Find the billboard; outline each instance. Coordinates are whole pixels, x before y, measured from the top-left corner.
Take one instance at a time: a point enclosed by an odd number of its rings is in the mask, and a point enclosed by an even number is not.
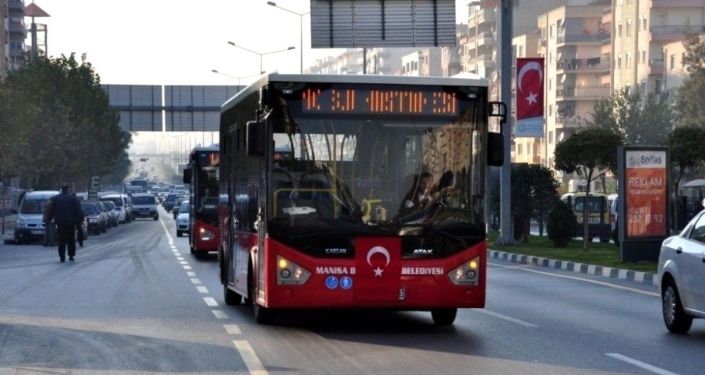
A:
[[[311,48],[351,48],[374,47],[413,47],[456,46],[455,26],[455,0],[311,0]]]
[[[619,184],[618,225],[620,245],[620,260],[625,261],[657,261],[661,243],[670,233],[670,202],[669,185],[670,165],[668,148],[653,146],[620,146],[618,153]]]
[[[544,131],[543,127],[544,123],[544,58],[517,58],[516,63],[516,69],[517,73],[516,82],[516,118],[515,137],[543,137]]]

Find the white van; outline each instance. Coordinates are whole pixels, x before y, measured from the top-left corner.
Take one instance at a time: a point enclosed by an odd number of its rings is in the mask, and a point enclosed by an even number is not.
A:
[[[124,194],[115,193],[117,194],[110,194],[101,196],[98,200],[105,201],[111,201],[116,205],[115,210],[118,215],[118,221],[121,223],[126,223],[131,221],[131,214],[129,206],[129,197]]]
[[[43,215],[47,204],[50,198],[60,193],[57,191],[33,191],[27,193],[23,196],[19,206],[14,234],[14,238],[17,243],[25,243],[44,239],[45,227],[43,221]]]

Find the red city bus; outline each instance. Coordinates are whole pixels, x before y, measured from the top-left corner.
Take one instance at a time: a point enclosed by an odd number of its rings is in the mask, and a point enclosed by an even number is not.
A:
[[[219,252],[220,275],[226,304],[253,303],[256,322],[267,323],[290,308],[377,308],[430,311],[437,326],[453,324],[458,308],[484,308],[486,271],[485,180],[487,165],[501,165],[501,134],[487,132],[490,109],[487,80],[480,78],[450,78],[337,75],[287,75],[267,74],[222,105],[220,139],[221,242]]]
[[[219,237],[218,218],[218,164],[219,154],[218,147],[195,147],[190,154],[188,166],[184,170],[184,183],[190,185],[189,200],[189,241],[191,253],[197,257],[205,257],[208,252],[218,252]]]

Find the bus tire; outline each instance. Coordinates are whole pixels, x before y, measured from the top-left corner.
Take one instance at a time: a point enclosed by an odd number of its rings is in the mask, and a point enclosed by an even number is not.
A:
[[[446,309],[436,309],[431,311],[432,318],[435,325],[440,327],[452,325],[457,315],[457,308],[448,308]]]
[[[255,302],[253,304],[253,311],[255,320],[258,324],[267,325],[271,324],[274,322],[276,315],[275,311],[272,309],[264,307]]]

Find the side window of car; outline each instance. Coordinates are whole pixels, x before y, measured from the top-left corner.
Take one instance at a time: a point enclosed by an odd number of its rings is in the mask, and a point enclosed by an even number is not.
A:
[[[705,243],[705,215],[701,215],[695,223],[690,233],[690,239],[703,243]]]

